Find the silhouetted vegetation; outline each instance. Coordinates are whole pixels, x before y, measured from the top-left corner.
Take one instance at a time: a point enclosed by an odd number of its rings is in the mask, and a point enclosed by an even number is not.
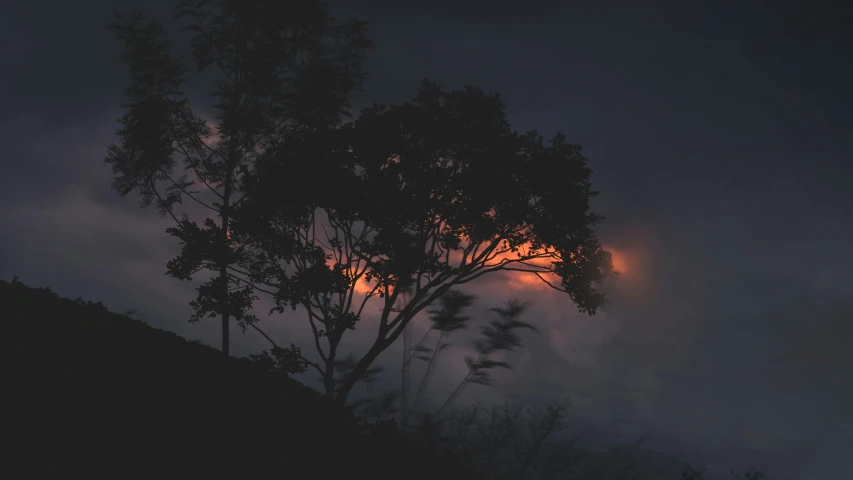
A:
[[[418,413],[418,401],[425,396],[439,356],[453,346],[450,340],[454,332],[468,329],[473,317],[463,314],[473,303],[476,297],[457,290],[450,290],[438,299],[438,306],[429,310],[430,327],[413,347],[409,345],[408,338],[404,336],[404,357],[402,366],[401,411],[401,424],[406,428],[413,414]],[[475,356],[465,356],[464,360],[467,370],[462,379],[435,412],[419,412],[430,416],[440,417],[450,408],[468,385],[493,386],[493,372],[497,369],[512,369],[511,363],[501,355],[523,347],[518,330],[529,330],[538,331],[535,326],[520,319],[528,308],[528,304],[517,299],[511,299],[502,306],[489,309],[497,317],[480,326],[480,335],[472,340]],[[411,389],[409,384],[412,361],[425,361],[426,367],[410,405],[407,399]],[[433,347],[428,347],[428,340],[432,332],[439,333]]]
[[[486,275],[502,272],[533,276],[565,294],[582,312],[595,313],[605,299],[596,286],[612,272],[611,254],[603,249],[592,229],[602,218],[589,211],[594,194],[589,181],[590,171],[579,149],[558,133],[548,142],[535,132],[520,134],[510,129],[500,97],[472,87],[446,92],[434,83],[425,81],[410,104],[367,107],[354,121],[326,131],[295,132],[279,145],[271,146],[253,171],[245,175],[246,200],[234,211],[233,238],[250,261],[245,265],[255,288],[268,290],[275,298],[279,310],[303,308],[315,339],[316,361],[308,361],[321,377],[327,394],[343,404],[355,384],[380,355],[401,337],[413,319],[450,291]],[[335,381],[335,362],[346,332],[361,326],[364,312],[379,308],[375,339],[342,382]],[[297,178],[300,188],[281,188]]]
[[[246,258],[230,239],[233,212],[245,198],[244,178],[267,149],[281,142],[287,131],[325,129],[337,125],[346,113],[349,97],[361,85],[363,53],[368,46],[363,22],[336,23],[324,2],[314,0],[286,1],[237,1],[185,0],[176,3],[176,16],[192,34],[191,43],[195,74],[215,72],[210,94],[215,103],[206,109],[211,115],[203,116],[184,90],[189,70],[184,59],[175,55],[163,24],[138,13],[126,16],[118,14],[111,29],[124,46],[123,59],[131,76],[116,144],[110,145],[106,159],[115,173],[113,188],[123,196],[137,191],[144,207],[154,204],[162,215],[169,215],[176,223],[167,232],[181,240],[183,247],[179,255],[168,263],[168,274],[186,281],[203,271],[212,274],[199,288],[191,321],[217,316],[222,317],[222,351],[229,353],[229,319],[245,330],[255,319],[251,311],[255,291],[245,288],[243,264]],[[201,214],[189,216],[183,202],[201,210]]]
[[[55,479],[272,478],[400,478],[399,472],[410,471],[408,478],[475,478],[448,455],[427,455],[406,443],[393,429],[361,426],[351,414],[299,382],[265,370],[263,363],[226,356],[214,349],[148,326],[139,321],[109,312],[102,304],[61,298],[47,289],[32,289],[20,283],[0,282],[0,308],[7,343],[4,382],[7,400],[3,436],[14,449],[9,456],[16,461],[3,467],[15,478]]]
[[[282,375],[275,357],[232,358],[212,348],[151,327],[138,320],[109,312],[102,304],[62,298],[47,289],[32,289],[19,282],[0,281],[0,308],[9,355],[4,376],[6,397],[12,401],[2,435],[14,446],[7,471],[23,472],[14,478],[146,479],[151,478],[287,478],[460,479],[551,479],[588,480],[677,478],[678,462],[671,460],[661,468],[645,458],[640,443],[601,452],[577,448],[575,441],[557,435],[570,424],[569,402],[558,402],[544,408],[479,404],[438,417],[422,416],[417,427],[401,431],[393,418],[364,423],[318,392]],[[766,480],[764,471],[751,468],[731,476],[733,480]],[[703,480],[703,469],[687,469],[680,477],[685,480]]]
[[[604,218],[591,211],[591,170],[580,148],[558,132],[547,140],[535,131],[517,132],[510,126],[501,97],[471,86],[449,91],[426,79],[408,103],[370,106],[353,116],[349,102],[362,86],[365,51],[370,48],[365,21],[337,22],[321,0],[184,0],[176,3],[175,17],[190,34],[191,62],[175,54],[164,24],[138,13],[117,16],[111,30],[124,47],[122,58],[130,76],[117,142],[109,146],[105,160],[114,172],[113,189],[122,196],[133,193],[175,222],[166,232],[180,241],[180,253],[166,264],[167,274],[182,281],[202,276],[190,321],[219,316],[222,327],[222,353],[106,310],[101,304],[62,299],[48,291],[0,282],[18,365],[11,378],[19,415],[10,433],[20,436],[17,455],[39,475],[85,478],[257,478],[280,475],[289,478],[411,478],[568,479],[643,478],[636,454],[597,456],[553,439],[567,425],[568,401],[539,409],[508,405],[452,410],[457,399],[469,385],[493,385],[493,371],[513,366],[505,354],[521,347],[520,330],[536,330],[535,322],[522,318],[529,304],[514,298],[488,311],[496,317],[481,324],[463,379],[434,412],[418,410],[439,360],[456,331],[470,328],[472,317],[464,313],[476,299],[462,290],[469,283],[498,272],[532,276],[562,294],[582,312],[593,316],[606,302],[599,285],[613,273],[612,260],[593,230]],[[260,328],[254,306],[262,293],[276,302],[269,314],[301,309],[314,338],[308,355],[299,345],[280,346]],[[351,404],[348,398],[357,383],[372,384],[381,372],[376,358],[402,339],[401,387]],[[230,358],[229,324],[258,331],[272,347],[245,359]],[[345,333],[366,326],[365,311],[377,311],[374,340],[358,354],[342,355]],[[211,106],[190,98],[185,85],[191,76],[208,81]],[[320,375],[322,394],[290,378],[308,370]],[[410,340],[412,322],[425,311],[430,327],[416,344]],[[410,386],[413,361],[427,364],[416,391]],[[702,470],[687,470],[682,478],[700,480]],[[737,479],[763,479],[760,471],[748,471]]]
[[[245,2],[198,0],[180,2],[176,18],[188,20],[197,72],[215,68],[213,118],[200,116],[181,89],[187,70],[182,59],[173,54],[163,26],[138,14],[119,18],[112,28],[125,47],[124,56],[131,78],[118,144],[110,147],[106,160],[116,173],[114,187],[122,196],[134,191],[177,223],[167,231],[181,241],[181,254],[167,264],[169,275],[186,280],[202,271],[214,273],[199,289],[192,320],[221,315],[223,351],[228,353],[228,323],[233,318],[241,328],[259,328],[252,307],[260,291],[273,296],[278,310],[303,308],[313,334],[316,357],[308,358],[294,345],[284,350],[273,342],[273,351],[299,362],[284,369],[308,367],[320,374],[326,395],[344,405],[354,385],[363,380],[378,356],[398,340],[415,317],[453,289],[500,270],[530,275],[561,291],[583,311],[593,315],[605,300],[597,285],[612,272],[612,261],[592,230],[603,218],[590,211],[591,172],[579,148],[557,133],[548,142],[536,132],[513,132],[500,97],[473,87],[448,92],[425,80],[412,102],[398,105],[373,105],[347,123],[349,97],[361,86],[364,51],[369,47],[364,22],[335,23],[322,2],[315,0],[286,2],[259,0]],[[345,333],[360,324],[367,304],[376,297],[381,305],[375,340],[342,376],[339,353]],[[485,370],[501,366],[490,354],[503,348],[484,346],[463,385],[486,381]],[[201,211],[197,220],[175,210],[186,201]],[[409,404],[408,385],[403,382],[403,412]],[[186,174],[173,173],[180,159]]]

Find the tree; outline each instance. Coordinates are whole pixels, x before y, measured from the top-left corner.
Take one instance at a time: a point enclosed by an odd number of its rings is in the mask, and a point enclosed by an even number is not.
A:
[[[186,0],[178,3],[176,18],[186,21],[185,30],[190,31],[195,74],[214,72],[212,118],[201,117],[182,88],[189,75],[183,59],[173,54],[163,25],[140,14],[118,15],[111,29],[124,44],[124,57],[131,79],[118,132],[119,143],[110,145],[105,161],[111,165],[115,176],[113,187],[122,196],[137,191],[144,207],[154,204],[162,215],[170,215],[176,225],[166,231],[181,241],[180,255],[167,263],[167,274],[185,281],[202,271],[211,276],[199,287],[191,322],[206,317],[222,316],[222,352],[229,354],[229,323],[232,318],[244,330],[257,320],[251,313],[257,285],[247,279],[245,247],[232,234],[233,212],[245,198],[241,178],[253,170],[258,159],[290,131],[323,129],[338,124],[347,111],[349,96],[361,86],[363,54],[369,46],[363,22],[336,23],[324,3],[318,0]],[[177,209],[187,200],[202,210],[200,224]]]
[[[612,260],[592,231],[603,218],[590,211],[590,201],[596,194],[590,183],[590,170],[579,146],[567,143],[564,135],[556,134],[548,143],[535,131],[521,134],[511,130],[500,98],[473,87],[447,92],[432,82],[425,82],[412,103],[366,107],[355,120],[334,129],[294,132],[265,155],[244,179],[247,196],[235,215],[235,228],[245,235],[255,281],[274,285],[278,310],[303,308],[307,315],[319,361],[309,364],[320,373],[327,395],[344,403],[352,388],[383,351],[393,344],[417,315],[451,290],[486,275],[503,271],[535,276],[576,303],[580,311],[593,315],[605,300],[596,285],[612,273]],[[334,368],[344,334],[364,319],[366,305],[377,298],[379,308],[375,340],[345,377],[336,381]]]

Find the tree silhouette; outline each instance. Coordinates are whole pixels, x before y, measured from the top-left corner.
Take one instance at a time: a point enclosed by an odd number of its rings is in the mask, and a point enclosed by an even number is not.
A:
[[[229,354],[229,321],[233,318],[244,331],[257,320],[250,312],[257,292],[247,277],[246,256],[231,227],[233,212],[245,198],[242,177],[252,171],[257,160],[290,131],[325,128],[338,124],[345,115],[350,95],[361,86],[363,53],[369,47],[363,22],[336,23],[323,2],[316,0],[282,1],[266,0],[184,0],[177,5],[176,18],[187,22],[196,74],[214,71],[212,117],[201,117],[182,88],[189,75],[183,59],[173,54],[163,25],[140,14],[117,15],[111,29],[124,44],[123,56],[131,79],[118,133],[119,143],[110,145],[106,159],[115,174],[114,189],[123,196],[135,191],[141,195],[143,206],[155,205],[161,214],[171,216],[176,225],[166,231],[180,240],[182,248],[178,256],[167,263],[168,274],[184,281],[203,271],[210,277],[199,287],[191,322],[206,317],[222,316],[222,351]],[[191,218],[189,209],[177,210],[186,200],[202,211],[200,224]]]
[[[278,310],[304,308],[320,361],[310,364],[321,374],[326,393],[342,402],[383,350],[392,345],[417,315],[453,288],[500,271],[535,276],[576,303],[580,311],[594,314],[605,298],[596,286],[612,272],[611,254],[603,249],[592,229],[602,218],[589,210],[593,195],[586,158],[559,133],[547,143],[537,132],[515,133],[507,121],[502,100],[473,87],[450,92],[426,81],[410,104],[366,107],[357,119],[338,128],[290,131],[286,140],[267,150],[254,169],[243,178],[247,197],[235,212],[235,230],[244,235],[254,282],[273,285]],[[367,303],[378,297],[379,314],[375,340],[344,379],[335,381],[335,364],[343,336],[363,319]]]

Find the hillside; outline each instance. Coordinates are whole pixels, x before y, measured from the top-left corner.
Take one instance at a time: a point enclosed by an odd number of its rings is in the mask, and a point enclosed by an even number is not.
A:
[[[12,443],[15,474],[7,478],[155,479],[172,478],[238,479],[269,478],[473,478],[449,460],[421,454],[391,433],[367,435],[361,432],[352,416],[328,403],[315,391],[295,381],[266,373],[249,360],[226,357],[213,348],[190,342],[170,332],[152,328],[139,321],[109,312],[102,304],[62,298],[47,289],[37,289],[0,280],[0,311],[8,360],[4,362],[5,396],[11,400],[3,429],[5,442]]]

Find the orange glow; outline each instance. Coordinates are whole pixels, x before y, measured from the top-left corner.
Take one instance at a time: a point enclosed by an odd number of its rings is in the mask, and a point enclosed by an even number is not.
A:
[[[624,274],[628,273],[628,259],[626,254],[622,251],[616,249],[610,248],[604,248],[611,253],[613,266],[615,271],[620,274]]]
[[[517,289],[543,291],[551,288],[536,275],[532,273],[516,272],[506,272],[505,278],[507,284],[510,288]],[[623,276],[630,272],[628,255],[625,251],[604,246],[605,250],[611,253],[614,271]],[[553,284],[559,286],[562,280],[555,274],[548,272],[541,272],[541,277]],[[529,261],[528,263],[545,267],[549,266],[552,259],[548,258],[540,258]],[[510,255],[505,258],[511,258]]]
[[[509,251],[501,253],[495,256],[494,260],[490,260],[489,264],[496,264],[502,261],[508,261],[517,260],[528,255],[534,255],[537,253],[532,250],[531,243],[529,242],[519,247],[519,251],[515,252]],[[534,265],[540,267],[549,267],[553,260],[553,258],[547,257],[541,257],[537,258],[532,258],[524,262],[530,265]],[[500,250],[505,250],[509,246],[501,246]]]
[[[376,285],[368,282],[362,276],[352,287],[355,293],[364,294],[370,293]],[[328,258],[326,261],[326,265],[332,268],[337,264],[336,260],[333,258]],[[345,271],[350,278],[352,278],[352,272],[345,270]]]
[[[522,272],[506,272],[507,285],[514,290],[528,290],[543,291],[550,288],[546,283],[535,274]],[[554,285],[560,286],[560,279],[554,273],[540,273],[540,275]]]
[[[543,278],[555,286],[560,286],[561,280],[558,276],[543,269],[549,267],[554,259],[549,257],[535,258],[525,261],[526,265],[519,263],[511,263],[509,267],[524,268],[535,270],[537,266],[544,268],[538,273],[542,278],[531,272],[509,271],[500,272],[494,277],[510,289],[543,292],[551,288],[544,282]],[[627,253],[623,250],[605,246],[603,248],[611,253],[614,270],[620,274],[625,275],[629,270],[629,261]],[[519,254],[522,256],[535,254],[528,243],[519,248],[518,252],[504,252],[496,255],[487,262],[488,265],[497,265],[503,260],[507,261],[518,260]],[[372,292],[376,281],[368,282],[362,276],[352,287],[357,294],[366,294]],[[462,260],[462,254],[459,250],[451,252],[450,263],[458,265]],[[334,258],[328,258],[325,263],[330,267],[334,267],[337,263]],[[462,249],[467,247],[468,241],[463,235]],[[507,245],[503,245],[496,250],[506,249]],[[348,270],[347,274],[351,276],[352,272]],[[471,261],[470,257],[465,261]]]
[[[354,292],[361,294],[367,294],[371,292],[375,286],[369,283],[362,277],[355,283],[354,288]]]

